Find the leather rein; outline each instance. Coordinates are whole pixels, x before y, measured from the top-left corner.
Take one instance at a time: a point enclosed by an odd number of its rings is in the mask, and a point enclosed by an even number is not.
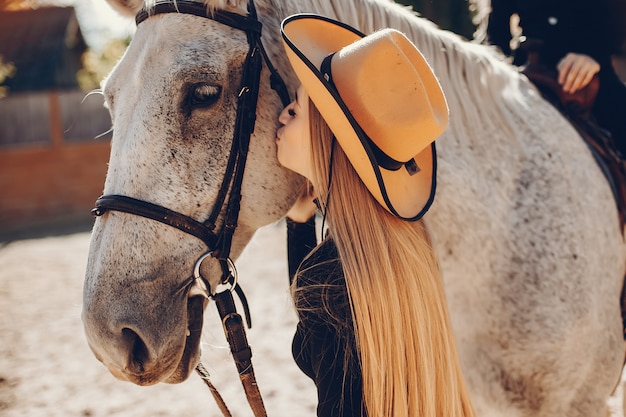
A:
[[[151,219],[176,228],[203,241],[209,250],[196,261],[193,273],[196,283],[207,289],[207,294],[215,300],[237,369],[247,398],[255,417],[267,415],[256,381],[251,360],[252,353],[246,338],[242,317],[237,312],[232,294],[234,290],[241,299],[249,328],[251,323],[247,301],[237,281],[236,271],[230,253],[233,235],[237,226],[240,208],[242,183],[251,135],[254,129],[262,66],[264,61],[270,72],[270,86],[278,94],[285,107],[290,101],[286,85],[269,59],[261,41],[262,23],[258,20],[254,0],[249,0],[247,16],[221,10],[208,11],[206,5],[187,0],[159,0],[152,8],[140,10],[136,16],[137,25],[154,15],[166,13],[182,13],[203,17],[245,32],[249,46],[244,65],[237,103],[237,109],[234,133],[229,157],[223,179],[210,215],[206,221],[201,222],[183,214],[149,202],[122,195],[104,195],[98,199],[92,212],[93,216],[102,216],[108,211],[118,211]],[[209,281],[200,275],[200,266],[207,257],[213,257],[219,261],[222,271],[221,284],[215,289],[211,289]],[[208,386],[224,416],[232,416],[225,403],[211,382],[203,365],[199,363],[196,370]],[[219,232],[215,232],[217,222],[221,215],[222,223]]]

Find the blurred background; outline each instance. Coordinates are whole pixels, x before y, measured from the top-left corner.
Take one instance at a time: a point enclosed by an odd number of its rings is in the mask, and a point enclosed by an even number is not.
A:
[[[42,232],[51,228],[84,227],[90,224],[89,209],[102,190],[111,137],[110,120],[98,90],[101,81],[121,56],[129,43],[134,30],[134,21],[119,16],[102,0],[0,0],[0,191],[0,237],[19,237],[34,231]],[[468,39],[473,39],[488,12],[489,0],[398,0],[444,28],[455,32]],[[623,57],[615,57],[622,75],[626,70]]]
[[[132,19],[122,19],[102,0],[59,1],[51,2],[0,0],[0,191],[0,235],[6,239],[56,229],[88,227],[91,222],[89,209],[102,190],[108,160],[111,123],[101,95],[96,92],[100,82],[122,55],[134,30]]]

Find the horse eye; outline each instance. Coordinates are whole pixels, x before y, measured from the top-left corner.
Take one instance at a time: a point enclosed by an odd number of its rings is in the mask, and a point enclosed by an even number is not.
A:
[[[189,102],[192,106],[197,107],[207,107],[212,105],[219,99],[221,92],[221,87],[202,83],[203,84],[196,84],[192,86],[189,95]]]

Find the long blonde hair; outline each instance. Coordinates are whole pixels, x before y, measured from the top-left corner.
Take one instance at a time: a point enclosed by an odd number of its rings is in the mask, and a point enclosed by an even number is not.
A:
[[[338,144],[332,138],[332,134],[311,100],[309,108],[313,170],[312,184],[321,206],[327,208],[325,215],[332,238],[337,247],[345,277],[354,325],[354,336],[362,369],[364,402],[369,417],[470,417],[474,415],[460,368],[436,258],[432,250],[427,230],[422,222],[406,222],[393,216],[378,204],[361,181]]]

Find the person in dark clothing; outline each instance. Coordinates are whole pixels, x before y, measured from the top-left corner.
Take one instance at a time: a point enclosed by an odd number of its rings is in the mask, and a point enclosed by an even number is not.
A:
[[[574,93],[588,85],[594,75],[598,75],[600,85],[592,113],[597,123],[611,133],[615,145],[622,155],[626,157],[626,85],[619,79],[611,63],[611,55],[617,52],[620,45],[620,37],[617,32],[614,15],[624,11],[617,7],[617,0],[600,0],[591,4],[587,1],[579,0],[492,0],[491,5],[492,10],[488,20],[487,33],[489,42],[497,46],[507,55],[514,55],[513,64],[518,65],[525,65],[527,56],[523,47],[512,50],[510,45],[512,37],[510,26],[511,15],[519,15],[519,25],[522,29],[522,40],[542,41],[541,57],[544,64],[557,70],[559,83],[566,92]]]
[[[295,15],[284,20],[281,31],[287,55],[300,83],[295,100],[282,111],[276,140],[278,162],[307,178],[307,190],[287,215],[290,272],[293,276],[292,294],[299,319],[293,341],[293,356],[300,369],[314,381],[318,395],[317,416],[422,417],[470,417],[474,415],[460,369],[438,268],[426,228],[420,220],[434,199],[436,167],[434,141],[447,127],[448,109],[440,85],[419,51],[403,34],[390,28],[367,36],[342,23],[316,15]],[[319,208],[329,231],[320,244],[316,245],[314,215]]]

